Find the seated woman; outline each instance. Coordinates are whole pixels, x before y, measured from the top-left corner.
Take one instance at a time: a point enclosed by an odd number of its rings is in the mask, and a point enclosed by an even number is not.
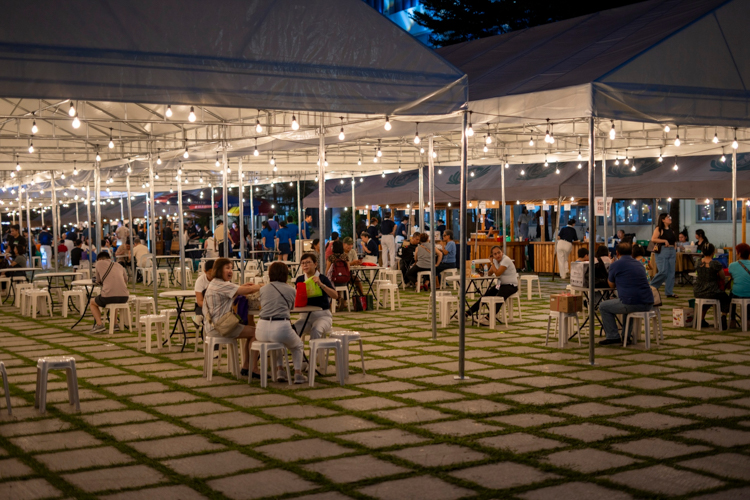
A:
[[[204,273],[197,278],[195,282],[194,289],[196,297],[196,303],[194,311],[196,316],[203,316],[204,297],[210,283],[214,276],[213,270],[214,260],[209,260],[204,262]]]
[[[731,300],[728,294],[721,290],[719,282],[724,282],[724,271],[722,265],[717,261],[713,260],[715,248],[713,244],[708,243],[703,251],[703,255],[696,267],[697,274],[697,278],[694,285],[694,296],[697,298],[714,299],[719,301],[721,312],[722,330],[727,330],[727,314],[730,308]],[[696,311],[696,322],[700,312],[701,326],[704,329],[710,325],[704,319],[709,307],[704,307],[702,312]]]
[[[242,376],[249,376],[250,353],[249,348],[251,343],[255,338],[255,326],[239,324],[231,331],[219,332],[214,325],[223,317],[232,310],[234,299],[241,295],[247,295],[259,291],[262,286],[252,284],[238,285],[232,282],[233,268],[232,261],[226,258],[219,258],[213,264],[214,278],[210,282],[204,296],[202,310],[204,317],[205,336],[210,336],[247,339],[243,346],[243,363],[240,374]],[[252,375],[255,379],[261,377],[255,370]]]
[[[332,250],[331,255],[327,258],[326,267],[326,275],[334,286],[347,286],[353,279],[349,266],[347,255],[344,249],[344,244],[340,239],[332,242]],[[338,302],[340,303],[341,297],[339,294]]]
[[[303,342],[291,326],[290,313],[294,306],[296,290],[287,284],[288,274],[288,266],[282,262],[273,262],[268,269],[269,283],[260,289],[260,301],[262,313],[255,333],[257,341],[268,342],[277,342],[283,344],[291,351],[294,368],[294,384],[302,384],[307,382],[307,378],[302,374]],[[283,368],[281,356],[277,356],[277,380],[286,382],[286,373]]]
[[[95,326],[87,333],[92,334],[100,333],[106,330],[102,320],[100,308],[104,308],[109,304],[118,304],[127,303],[129,296],[127,271],[118,263],[112,261],[108,252],[102,251],[97,256],[97,260],[95,266],[95,278],[94,282],[101,284],[101,290],[99,295],[91,299],[90,305],[95,321]],[[115,317],[109,319],[115,324],[114,331],[118,330],[116,313]]]
[[[739,259],[729,265],[728,271],[732,278],[732,291],[730,296],[730,300],[736,298],[750,298],[750,245],[743,243],[739,243],[736,248],[736,253]],[[736,305],[732,305],[731,328],[737,328],[738,324],[736,318]],[[748,314],[747,310],[744,314]]]
[[[701,229],[697,229],[695,233],[697,247],[699,252],[703,254],[707,253],[708,247],[710,243],[706,236],[705,232]]]
[[[419,272],[430,271],[433,255],[431,248],[427,243],[429,236],[427,233],[421,233],[419,237],[419,244],[415,250],[414,255],[414,265],[411,266],[407,272],[406,277],[410,286],[418,287],[422,285],[416,281]]]
[[[504,254],[501,247],[494,245],[491,249],[492,262],[488,273],[489,275],[498,277],[496,286],[490,286],[484,295],[485,297],[492,296],[500,296],[507,300],[511,296],[518,292],[518,276],[517,271],[513,262],[508,256]],[[468,311],[467,316],[476,314],[479,310],[481,303],[481,298]],[[479,317],[478,323],[485,326],[489,325],[488,319],[484,317]],[[496,308],[496,315],[501,310],[502,304],[499,304]]]

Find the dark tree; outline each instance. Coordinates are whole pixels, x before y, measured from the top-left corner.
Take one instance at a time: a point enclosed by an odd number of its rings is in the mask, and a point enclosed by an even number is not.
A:
[[[416,23],[430,30],[430,43],[436,47],[477,39],[593,13],[605,9],[609,9],[635,3],[642,0],[610,0],[604,3],[591,1],[565,2],[558,0],[420,0],[425,12],[416,11],[410,16]]]

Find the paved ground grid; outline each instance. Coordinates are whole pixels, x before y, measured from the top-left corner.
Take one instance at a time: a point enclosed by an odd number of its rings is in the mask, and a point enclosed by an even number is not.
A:
[[[89,322],[71,331],[74,318],[24,318],[10,305],[0,306],[0,358],[7,366],[15,415],[0,414],[0,499],[84,498],[133,499],[263,498],[275,497],[331,500],[349,498],[402,499],[514,498],[534,500],[555,499],[700,498],[716,500],[750,498],[750,334],[732,330],[720,332],[671,327],[671,308],[685,305],[686,298],[669,301],[663,307],[665,339],[649,351],[637,347],[596,347],[597,366],[588,366],[587,337],[562,349],[544,343],[549,294],[563,289],[566,283],[542,278],[543,298],[523,299],[523,319],[495,329],[467,326],[466,381],[456,381],[458,339],[455,321],[432,341],[426,293],[402,292],[402,306],[397,312],[336,313],[334,328],[358,330],[364,335],[367,376],[358,371],[359,353],[351,352],[352,377],[344,388],[335,384],[332,375],[316,378],[316,388],[270,383],[266,390],[217,372],[210,383],[202,377],[202,354],[189,345],[185,353],[165,349],[149,354],[136,349],[136,333],[88,336]],[[71,412],[62,374],[50,377],[47,414],[41,417],[33,407],[37,357],[64,354],[77,356],[82,413]],[[678,287],[676,293],[687,298],[691,290]]]

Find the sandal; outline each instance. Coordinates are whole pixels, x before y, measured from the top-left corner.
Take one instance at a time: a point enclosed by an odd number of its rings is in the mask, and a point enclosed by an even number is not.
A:
[[[667,295],[668,298],[680,298],[677,295],[673,294],[671,295]]]

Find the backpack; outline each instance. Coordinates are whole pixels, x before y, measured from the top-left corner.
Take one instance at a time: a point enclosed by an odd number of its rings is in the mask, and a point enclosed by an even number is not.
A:
[[[329,270],[329,278],[334,285],[345,285],[351,281],[351,274],[347,264],[345,260],[339,259],[335,259],[332,264]]]

